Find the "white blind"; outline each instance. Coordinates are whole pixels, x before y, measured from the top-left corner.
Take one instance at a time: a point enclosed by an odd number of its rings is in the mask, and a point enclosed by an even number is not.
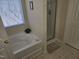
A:
[[[0,0],[0,15],[2,19],[3,23],[5,27],[15,26],[16,25],[23,24],[24,22],[23,12],[22,7],[21,0]]]

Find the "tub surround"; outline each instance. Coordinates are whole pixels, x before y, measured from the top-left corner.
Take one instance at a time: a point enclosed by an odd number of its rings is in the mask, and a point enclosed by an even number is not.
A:
[[[38,52],[41,52],[42,53],[42,45],[41,45],[42,41],[39,39],[40,38],[33,34],[31,32],[30,34],[27,34],[25,32],[21,32],[14,35],[13,35],[9,37],[11,42],[10,43],[12,48],[13,53],[15,56],[16,59],[22,59],[22,58],[28,57],[28,56],[33,55],[34,52],[38,54]],[[36,51],[36,52],[35,52]],[[31,54],[32,53],[32,54]]]

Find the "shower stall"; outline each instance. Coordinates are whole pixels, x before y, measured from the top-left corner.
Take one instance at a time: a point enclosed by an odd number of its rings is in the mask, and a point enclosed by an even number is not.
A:
[[[56,20],[57,6],[57,0],[47,0],[47,52],[50,53],[51,53],[56,50],[60,47],[59,42],[55,37],[55,34],[56,30],[55,32],[56,28]]]

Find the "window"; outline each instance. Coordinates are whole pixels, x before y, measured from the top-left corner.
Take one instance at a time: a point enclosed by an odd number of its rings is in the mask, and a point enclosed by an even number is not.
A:
[[[22,5],[21,0],[0,0],[0,15],[2,19],[3,23],[5,27],[9,27],[19,25],[24,24],[24,19]]]

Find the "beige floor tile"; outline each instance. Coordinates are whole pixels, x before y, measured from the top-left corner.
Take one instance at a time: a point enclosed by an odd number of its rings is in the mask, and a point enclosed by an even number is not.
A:
[[[79,51],[76,50],[66,45],[65,45],[61,47],[57,50],[51,54],[47,54],[46,59],[79,59]]]

